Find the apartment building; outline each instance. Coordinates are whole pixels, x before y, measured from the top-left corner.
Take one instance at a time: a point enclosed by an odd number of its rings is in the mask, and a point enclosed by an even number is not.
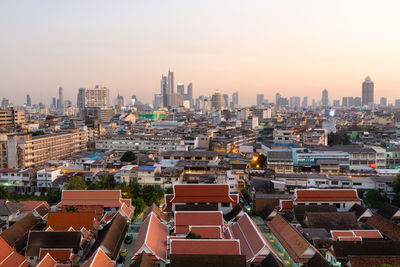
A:
[[[8,127],[12,126],[12,127],[20,125],[25,123],[25,112],[24,110],[6,109],[0,109],[0,127],[3,126],[8,126]]]
[[[95,149],[101,149],[134,150],[142,150],[163,151],[167,150],[178,151],[184,151],[188,148],[184,145],[184,141],[180,138],[175,136],[153,135],[113,135],[115,136],[107,137],[105,136],[95,141]]]
[[[34,136],[27,134],[16,134],[7,136],[7,146],[8,168],[36,168],[44,166],[45,162],[49,160],[57,160],[80,152],[86,149],[86,133],[78,129],[74,129],[74,130],[39,136]]]

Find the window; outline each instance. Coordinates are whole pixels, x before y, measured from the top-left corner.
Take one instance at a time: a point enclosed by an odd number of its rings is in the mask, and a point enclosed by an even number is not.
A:
[[[162,179],[158,177],[154,179],[156,180],[154,181],[160,181]]]
[[[363,184],[358,182],[357,183],[353,183],[353,185],[360,186]]]
[[[222,203],[221,206],[224,207],[229,207],[230,205],[229,201],[228,203]]]
[[[339,209],[340,209],[340,203],[334,203],[335,206]]]
[[[317,205],[317,203],[309,203],[309,205]]]
[[[334,185],[338,185],[338,181],[331,181],[331,184]]]

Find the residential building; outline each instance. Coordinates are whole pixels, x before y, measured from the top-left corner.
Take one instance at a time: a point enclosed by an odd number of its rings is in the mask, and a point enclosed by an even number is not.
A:
[[[14,127],[19,126],[25,123],[25,110],[7,109],[0,109],[0,127]]]

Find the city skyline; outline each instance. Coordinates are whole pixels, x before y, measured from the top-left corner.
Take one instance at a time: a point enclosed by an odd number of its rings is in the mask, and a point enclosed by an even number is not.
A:
[[[307,5],[300,3],[254,1],[251,5],[237,1],[215,3],[211,1],[177,3],[151,2],[125,2],[125,6],[103,1],[79,3],[42,1],[39,5],[24,1],[2,1],[0,12],[0,28],[3,34],[0,38],[1,59],[3,63],[0,67],[0,86],[3,96],[18,104],[24,103],[26,94],[30,94],[33,102],[49,103],[60,85],[64,90],[64,99],[74,99],[78,88],[104,84],[110,88],[112,99],[118,92],[125,96],[135,94],[146,103],[151,103],[154,94],[159,92],[159,75],[169,68],[175,72],[175,81],[191,81],[195,86],[195,97],[202,95],[211,95],[217,90],[230,95],[236,91],[240,92],[240,102],[246,105],[255,104],[255,94],[264,94],[266,99],[271,101],[277,91],[286,96],[296,95],[299,91],[308,96],[318,95],[324,87],[330,92],[330,99],[340,99],[344,96],[361,96],[360,82],[369,74],[375,82],[375,102],[386,96],[391,103],[398,98],[397,65],[400,55],[396,52],[400,42],[397,30],[400,20],[396,13],[400,4],[391,0],[384,6],[371,1],[337,1],[328,5],[314,0]],[[43,7],[47,11],[39,16]]]

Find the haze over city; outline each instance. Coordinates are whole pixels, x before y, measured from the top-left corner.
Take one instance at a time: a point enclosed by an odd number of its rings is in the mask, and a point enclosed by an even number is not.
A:
[[[193,83],[195,96],[213,94],[217,88],[228,95],[237,90],[240,95],[240,104],[246,105],[255,104],[255,94],[261,93],[272,102],[277,91],[286,96],[296,95],[319,99],[324,88],[328,89],[330,99],[340,99],[344,96],[361,96],[361,83],[368,74],[375,83],[375,103],[382,96],[388,97],[389,103],[399,96],[398,79],[400,38],[398,31],[400,20],[398,13],[400,3],[395,1],[336,1],[328,3],[317,1],[184,1],[57,1],[1,1],[0,6],[0,85],[2,96],[17,104],[23,104],[27,93],[31,95],[34,101],[49,104],[61,85],[64,89],[65,99],[70,99],[75,103],[78,88],[103,84],[109,87],[112,100],[119,93],[125,96],[136,94],[138,98],[147,103],[151,102],[155,93],[160,93],[160,77],[170,69],[175,71],[175,82]]]

